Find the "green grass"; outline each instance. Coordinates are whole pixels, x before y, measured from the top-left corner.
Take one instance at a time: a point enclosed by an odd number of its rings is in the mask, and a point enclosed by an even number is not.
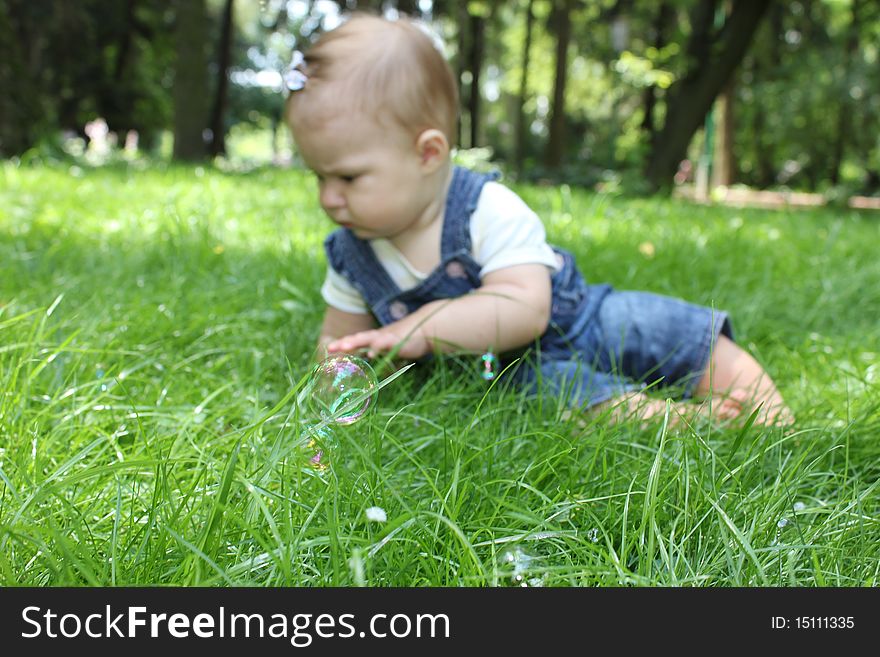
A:
[[[574,251],[590,280],[675,295],[732,312],[737,337],[766,365],[799,418],[794,430],[613,426],[599,419],[583,429],[563,420],[554,400],[530,400],[502,383],[489,390],[477,374],[479,362],[460,358],[408,371],[380,392],[376,413],[338,431],[332,469],[312,469],[298,445],[308,417],[293,403],[306,377],[321,315],[322,240],[329,227],[314,200],[314,182],[302,173],[269,169],[237,174],[208,169],[122,166],[100,169],[5,165],[0,168],[0,585],[268,585],[469,586],[509,585],[511,572],[498,564],[504,549],[515,548],[530,555],[527,576],[548,586],[635,585],[734,586],[748,585],[876,586],[880,572],[879,476],[880,472],[880,266],[876,257],[880,217],[841,210],[767,211],[699,207],[671,200],[632,200],[555,187],[517,188],[544,218],[551,241]],[[386,510],[387,523],[368,521],[364,511],[374,505]],[[654,245],[653,257],[639,251],[643,243]]]

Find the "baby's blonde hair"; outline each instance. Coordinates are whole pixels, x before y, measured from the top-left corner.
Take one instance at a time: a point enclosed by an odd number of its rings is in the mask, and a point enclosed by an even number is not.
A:
[[[434,128],[442,131],[451,145],[455,142],[458,101],[458,93],[454,76],[448,64],[429,36],[409,19],[389,20],[366,14],[355,14],[338,27],[321,35],[305,54],[305,72],[308,78],[302,90],[290,92],[286,112],[288,121],[302,121],[305,126],[312,126],[330,117],[337,117],[359,111],[367,112],[379,122],[389,117],[415,137],[424,130]]]

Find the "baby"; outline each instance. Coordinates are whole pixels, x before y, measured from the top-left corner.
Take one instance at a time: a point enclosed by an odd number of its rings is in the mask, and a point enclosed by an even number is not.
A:
[[[645,418],[664,412],[667,403],[644,394],[645,386],[679,385],[684,397],[712,399],[709,405],[678,404],[679,408],[727,419],[758,410],[758,423],[790,423],[793,418],[772,381],[755,360],[735,344],[726,313],[650,293],[616,291],[606,284],[587,284],[569,253],[547,244],[542,222],[516,194],[489,176],[451,165],[459,99],[454,75],[430,37],[413,22],[358,14],[322,36],[302,55],[298,53],[285,79],[289,90],[286,115],[301,157],[318,178],[320,206],[339,227],[324,242],[329,265],[321,293],[327,304],[318,345],[330,353],[366,351],[370,358],[386,352],[412,360],[437,352],[494,352],[504,357],[521,356],[511,377],[525,385],[568,396],[572,407],[582,409],[609,408],[614,420],[634,412]]]

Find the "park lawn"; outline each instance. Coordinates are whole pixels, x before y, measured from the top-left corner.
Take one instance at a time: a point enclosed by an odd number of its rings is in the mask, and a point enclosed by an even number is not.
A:
[[[632,199],[561,187],[515,187],[544,218],[551,241],[574,252],[589,280],[674,295],[731,312],[737,337],[766,365],[799,419],[794,428],[722,428],[706,423],[683,428],[566,421],[554,399],[527,399],[500,379],[492,389],[478,375],[480,359],[460,357],[409,370],[381,390],[374,413],[337,431],[329,469],[312,469],[301,446],[303,429],[312,419],[294,402],[306,379],[321,315],[322,241],[330,226],[316,205],[314,180],[302,172],[268,169],[242,173],[136,164],[99,168],[0,164],[0,585],[232,585],[503,586],[515,584],[505,551],[527,555],[520,568],[531,585],[870,586],[880,580],[880,322],[880,216],[839,209],[769,211],[697,206],[667,199]],[[369,507],[384,509],[386,521],[370,520]]]

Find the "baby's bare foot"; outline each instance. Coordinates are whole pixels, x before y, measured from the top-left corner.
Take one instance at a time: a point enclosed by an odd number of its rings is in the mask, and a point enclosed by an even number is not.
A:
[[[790,426],[796,421],[792,412],[778,396],[774,394],[774,398],[761,400],[755,399],[751,392],[743,389],[733,389],[724,399],[722,403],[726,403],[728,409],[732,410],[739,406],[739,415],[747,412],[749,416],[757,407],[761,406],[754,424],[770,426]]]
[[[722,420],[731,420],[736,418],[743,414],[745,407],[742,399],[729,395],[724,396],[714,396],[712,401],[711,414],[715,419]]]

